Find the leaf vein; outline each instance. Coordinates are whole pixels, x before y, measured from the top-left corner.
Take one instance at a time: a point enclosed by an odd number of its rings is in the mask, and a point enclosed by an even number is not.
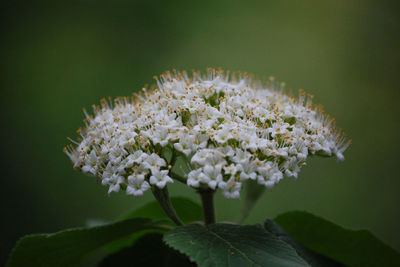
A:
[[[258,264],[253,260],[247,256],[244,252],[237,248],[231,243],[227,240],[225,239],[221,236],[214,232],[210,229],[209,228],[209,232],[215,236],[228,244],[232,249],[236,250],[246,259],[254,265],[257,266],[261,266]]]

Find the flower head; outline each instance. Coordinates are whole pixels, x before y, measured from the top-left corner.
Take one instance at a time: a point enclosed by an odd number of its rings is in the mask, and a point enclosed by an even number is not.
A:
[[[75,167],[82,171],[99,177],[104,185],[109,185],[109,192],[117,192],[124,188],[128,194],[139,196],[153,186],[161,188],[174,181],[175,176],[172,170],[177,158],[182,158],[190,169],[184,178],[189,187],[201,188],[221,189],[226,198],[239,198],[243,181],[252,180],[270,189],[285,176],[297,178],[299,172],[310,155],[335,156],[339,161],[344,159],[343,153],[350,144],[335,127],[334,121],[320,109],[311,104],[312,97],[300,91],[299,97],[290,96],[284,93],[280,85],[277,89],[272,82],[255,82],[252,77],[244,74],[234,75],[226,74],[222,71],[209,70],[205,76],[195,72],[190,78],[185,72],[165,73],[157,80],[158,84],[154,89],[135,95],[131,98],[116,98],[113,103],[103,100],[100,106],[94,107],[94,116],[86,114],[85,129],[79,131],[82,139],[75,145],[70,145],[65,151],[72,161]]]

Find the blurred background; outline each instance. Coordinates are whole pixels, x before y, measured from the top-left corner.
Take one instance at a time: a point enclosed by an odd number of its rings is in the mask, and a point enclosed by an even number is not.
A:
[[[38,6],[29,2],[3,5],[1,19],[2,28],[1,73],[1,183],[0,206],[1,210],[0,265],[4,262],[17,239],[25,234],[52,232],[68,227],[82,226],[88,218],[110,220],[152,200],[151,192],[140,198],[128,197],[121,193],[108,196],[106,188],[96,183],[94,179],[75,171],[62,149],[69,142],[66,137],[76,137],[75,131],[82,125],[82,108],[88,108],[102,97],[126,96],[153,82],[152,77],[168,69],[204,69],[209,66],[250,72],[265,78],[273,76],[295,90],[302,88],[315,96],[315,102],[322,104],[354,142],[345,154],[346,160],[339,164],[333,159],[312,159],[302,171],[298,180],[287,179],[270,191],[266,192],[247,221],[255,223],[289,210],[305,210],[352,229],[367,228],[386,243],[400,251],[400,217],[399,132],[400,10],[395,1],[314,1],[141,1],[111,5],[80,2]],[[226,200],[218,193],[217,206],[218,220],[232,220],[236,218],[240,201]],[[186,187],[176,184],[169,188],[174,196],[186,196],[198,201],[198,196]]]

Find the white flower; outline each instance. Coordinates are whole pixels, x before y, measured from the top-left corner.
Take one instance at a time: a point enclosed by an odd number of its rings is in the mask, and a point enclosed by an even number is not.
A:
[[[213,156],[212,151],[213,150],[207,149],[203,149],[196,152],[191,159],[191,163],[196,163],[201,165],[205,165],[207,161],[207,159]]]
[[[226,198],[231,199],[238,199],[240,198],[241,182],[235,181],[235,179],[234,178],[230,178],[227,182],[220,182],[218,187],[222,189],[222,193]]]
[[[125,149],[122,149],[118,147],[115,147],[110,150],[109,155],[110,161],[114,164],[119,164],[125,155],[129,154],[128,153]]]
[[[277,183],[283,178],[283,175],[281,171],[280,171],[277,163],[265,162],[262,165],[258,166],[257,171],[259,174],[257,178],[257,180],[259,184],[263,184],[267,187],[270,188]]]
[[[232,162],[233,161],[238,164],[247,164],[249,161],[251,157],[251,154],[248,152],[244,151],[240,149],[236,149],[235,154],[232,158]]]
[[[234,175],[238,172],[238,168],[237,165],[233,164],[228,165],[230,166],[225,166],[224,168],[225,174]]]
[[[114,165],[110,162],[108,162],[108,163],[102,174],[102,183],[103,185],[107,185],[111,183],[111,181],[115,180],[114,176],[120,176],[119,170],[118,166]]]
[[[297,177],[301,168],[306,162],[309,155],[328,156],[335,156],[339,161],[345,159],[343,154],[350,144],[336,128],[333,120],[311,103],[311,99],[302,90],[297,98],[286,94],[282,89],[276,90],[273,83],[269,84],[256,83],[245,75],[231,76],[220,71],[210,70],[205,76],[195,72],[192,77],[185,73],[165,73],[158,79],[156,88],[134,96],[117,99],[112,103],[102,99],[101,106],[95,107],[93,116],[85,112],[85,129],[79,130],[80,142],[74,142],[64,150],[77,169],[99,177],[103,185],[109,186],[109,192],[117,192],[125,187],[127,194],[138,196],[143,194],[151,185],[162,188],[173,181],[168,172],[177,161],[189,166],[190,172],[183,175],[188,176],[186,184],[191,187],[208,187],[212,189],[221,188],[224,196],[228,198],[239,198],[242,181],[250,179],[270,189],[285,177]]]
[[[145,177],[142,175],[130,175],[132,176],[128,176],[128,184],[126,190],[127,195],[142,196],[144,192],[148,190],[150,187],[149,183],[146,180],[145,182]]]
[[[274,116],[273,112],[269,111],[269,110],[262,107],[257,107],[254,112],[255,112],[256,117],[262,122],[264,123],[267,120],[271,120],[269,121],[275,120],[275,116]]]
[[[74,164],[74,168],[75,168],[79,167],[82,163],[81,159],[80,158],[80,154],[77,149],[71,149],[71,147],[65,147],[64,149],[64,153],[68,154],[67,155]]]
[[[196,138],[195,137],[194,143],[193,143],[196,148],[197,149],[201,149],[206,147],[209,139],[209,136],[206,134],[197,133]]]
[[[137,164],[141,163],[144,160],[149,156],[141,150],[138,150],[134,152],[133,153],[126,157],[126,163],[125,163],[128,168],[132,166],[136,163]]]
[[[234,152],[231,146],[227,145],[226,146],[220,147],[217,148],[217,151],[220,152],[223,157],[233,157],[235,153]]]
[[[124,131],[123,134],[121,134],[120,138],[119,143],[122,147],[126,147],[135,143],[135,138],[137,135],[137,133],[133,130],[135,129],[131,129],[131,130]]]
[[[208,185],[211,189],[215,189],[218,184],[218,183],[222,181],[221,166],[217,165],[217,166],[206,165],[203,169],[204,169],[204,172],[200,174],[200,178],[202,183],[208,184]]]
[[[214,138],[218,143],[223,144],[227,142],[228,140],[233,138],[233,137],[228,128],[223,128],[219,130],[218,130],[216,134],[215,136],[214,134]]]
[[[152,140],[153,144],[159,144],[163,147],[165,147],[168,143],[171,137],[171,136],[169,133],[169,128],[166,126],[160,125],[156,125],[154,129],[152,130],[147,131],[143,131],[143,132],[146,136]]]
[[[246,133],[241,136],[242,143],[241,143],[243,148],[248,149],[249,149],[252,151],[256,150],[258,147],[258,138],[256,134],[257,133]]]
[[[270,133],[272,137],[276,137],[277,135],[281,135],[281,136],[287,133],[288,132],[287,127],[288,129],[289,125],[290,124],[286,123],[277,122],[272,124],[272,127],[269,128],[269,133]]]
[[[204,164],[216,167],[219,166],[220,168],[226,164],[226,160],[224,159],[224,155],[219,151],[215,149],[208,149],[208,153]]]
[[[187,156],[189,156],[189,153],[190,155],[192,151],[195,138],[193,135],[183,134],[179,136],[179,142],[174,144],[174,148],[179,151],[183,153]]]
[[[245,164],[239,164],[237,165],[237,169],[240,173],[240,178],[243,180],[252,179],[252,180],[256,179],[257,175],[255,171],[256,169],[256,168],[253,164],[249,163]]]
[[[108,182],[109,186],[108,194],[110,194],[112,192],[119,192],[120,188],[120,184],[123,183],[124,183],[125,180],[124,177],[116,174],[113,174],[111,178],[110,178]]]
[[[284,165],[283,165],[285,169],[285,175],[288,177],[292,177],[297,178],[300,171],[300,165],[301,161],[300,161],[295,157],[293,157],[286,161],[285,161]]]
[[[188,175],[187,184],[188,186],[195,187],[195,188],[199,187],[201,179],[202,171],[202,169],[198,169],[191,171]]]
[[[169,170],[163,170],[159,171],[156,171],[152,172],[152,176],[150,178],[150,184],[156,185],[158,187],[162,189],[163,188],[164,188],[167,183],[173,183],[173,181],[168,175]]]
[[[92,175],[96,175],[99,163],[98,162],[98,158],[95,151],[93,149],[87,156],[84,161],[85,165],[82,167],[82,171],[86,173],[88,172],[94,174]]]
[[[166,164],[165,160],[158,156],[157,154],[153,153],[145,159],[142,163],[142,166],[147,169],[151,170],[152,173],[155,173],[159,171],[160,167],[165,167],[166,165]]]

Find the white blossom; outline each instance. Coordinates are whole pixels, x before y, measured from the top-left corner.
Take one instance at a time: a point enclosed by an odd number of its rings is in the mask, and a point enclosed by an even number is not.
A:
[[[218,143],[223,144],[227,142],[228,140],[233,138],[233,136],[230,132],[230,130],[226,127],[225,127],[221,129],[217,131],[217,132],[214,136],[215,139]]]
[[[112,192],[119,192],[121,183],[124,183],[124,177],[116,174],[113,174],[109,180],[108,182],[109,186],[109,188],[108,193],[110,194]]]
[[[127,195],[142,196],[144,192],[148,190],[150,187],[149,183],[146,181],[145,180],[145,176],[143,175],[130,175],[132,176],[128,176],[128,184],[126,190]]]
[[[152,186],[163,188],[175,178],[190,187],[220,189],[226,198],[239,198],[243,181],[252,179],[262,186],[270,188],[274,186],[285,177],[297,178],[301,169],[310,155],[329,157],[335,156],[339,161],[344,159],[344,152],[350,144],[336,128],[333,120],[319,108],[311,103],[311,98],[301,90],[298,97],[287,95],[278,83],[279,89],[275,89],[272,83],[255,82],[245,74],[233,75],[224,74],[223,71],[210,70],[205,76],[195,72],[191,78],[186,72],[176,73],[167,72],[158,79],[156,89],[146,90],[129,98],[118,98],[112,103],[103,99],[100,106],[94,107],[94,114],[90,115],[85,111],[85,128],[79,130],[80,140],[65,148],[65,152],[73,163],[74,167],[85,173],[99,177],[102,184],[109,187],[109,192],[117,192],[124,189],[128,195],[140,196]],[[190,171],[178,177],[171,171],[178,159],[189,167]]]
[[[98,166],[99,165],[98,160],[98,158],[95,151],[93,150],[85,157],[84,164],[82,167],[82,171],[86,173],[88,172],[93,174],[94,176],[97,172]]]
[[[158,156],[157,154],[153,153],[145,159],[142,163],[142,166],[147,169],[151,170],[152,173],[155,173],[159,171],[160,169],[160,167],[165,167],[166,165],[165,160]]]
[[[226,198],[231,199],[236,199],[240,198],[240,190],[242,185],[241,182],[236,181],[234,177],[233,177],[228,180],[229,181],[219,183],[219,188],[223,189],[222,190],[222,193]]]
[[[151,185],[152,184],[155,185],[160,188],[164,188],[167,183],[173,183],[173,181],[168,175],[169,170],[163,170],[161,171],[156,171],[152,172],[152,175],[149,180]]]
[[[191,153],[192,152],[195,138],[193,135],[183,134],[182,133],[179,137],[179,142],[174,144],[174,148],[179,151],[183,153],[187,156],[189,156]]]
[[[250,179],[254,180],[257,176],[256,172],[256,168],[253,164],[249,163],[245,163],[247,164],[239,164],[237,165],[237,169],[240,173],[240,176],[241,180],[245,180]]]
[[[195,169],[197,170],[193,170],[188,174],[187,185],[190,186],[195,187],[195,188],[199,187],[201,179],[202,173],[202,169]]]
[[[225,174],[234,175],[237,173],[238,169],[237,165],[233,164],[228,165],[230,166],[225,166],[224,169]]]
[[[196,163],[201,165],[205,165],[209,158],[212,157],[213,157],[212,150],[208,149],[201,149],[196,152],[191,159],[192,164],[193,163]]]
[[[221,183],[222,181],[221,166],[217,165],[217,166],[206,165],[203,169],[204,169],[204,172],[202,173],[200,178],[202,182],[208,185],[211,189],[215,189],[220,181]]]

